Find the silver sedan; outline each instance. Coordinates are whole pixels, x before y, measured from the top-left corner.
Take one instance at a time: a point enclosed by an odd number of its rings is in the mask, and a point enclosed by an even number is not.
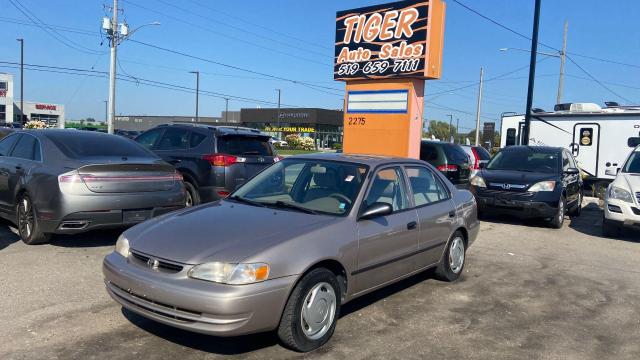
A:
[[[275,330],[284,345],[298,351],[310,351],[326,343],[333,334],[342,305],[358,297],[422,271],[435,267],[437,276],[446,281],[456,281],[463,272],[467,250],[478,234],[479,226],[475,201],[471,193],[457,189],[433,167],[420,160],[336,154],[322,154],[287,158],[271,166],[246,183],[225,200],[179,211],[145,222],[126,231],[117,242],[115,251],[105,258],[103,268],[107,292],[124,307],[145,317],[183,329],[220,336],[231,336]]]

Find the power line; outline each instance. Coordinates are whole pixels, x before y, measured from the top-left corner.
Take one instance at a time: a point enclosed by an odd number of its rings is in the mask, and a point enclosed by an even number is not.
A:
[[[70,39],[56,31],[54,28],[50,27],[39,18],[18,0],[9,0],[11,4],[29,20],[45,32],[61,43],[70,48],[83,53],[95,55],[104,53],[86,47]]]
[[[276,49],[237,37],[213,30],[211,28],[197,24],[181,18],[144,6],[129,0],[125,1],[130,5],[161,15],[173,20],[204,31],[229,39],[269,51],[298,59],[304,61],[329,67],[333,64],[318,61],[287,52]]]
[[[629,102],[627,103],[631,104],[634,102],[614,91],[599,80],[596,78],[585,69],[576,62],[574,61],[572,57],[568,56],[567,55],[567,59],[571,62],[590,78],[603,88],[608,91],[612,94],[623,100]]]
[[[53,66],[34,64],[24,64],[26,69],[36,71],[58,73],[72,75],[87,76],[105,78],[108,74],[108,72],[103,71],[64,67]],[[127,77],[118,76],[118,79],[138,84],[154,86],[177,90],[187,90],[195,93],[194,88],[137,77],[133,80]],[[223,99],[227,98],[242,102],[263,104],[272,105],[276,105],[276,102],[258,99],[239,96],[204,90],[200,90],[201,93],[206,94],[212,97]],[[13,68],[18,67],[19,63],[13,62],[0,61],[1,66]],[[288,107],[302,107],[296,105],[282,104]]]
[[[596,57],[592,56],[579,54],[571,52],[567,52],[567,54],[583,58],[602,62],[614,64],[619,65],[636,68],[640,68],[640,65],[627,63],[622,62],[613,60]]]

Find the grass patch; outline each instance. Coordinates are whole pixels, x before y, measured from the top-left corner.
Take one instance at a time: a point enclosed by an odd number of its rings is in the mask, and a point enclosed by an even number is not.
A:
[[[296,150],[280,149],[276,149],[277,154],[286,156],[287,155],[293,155],[308,154],[317,153],[320,151],[314,150]]]

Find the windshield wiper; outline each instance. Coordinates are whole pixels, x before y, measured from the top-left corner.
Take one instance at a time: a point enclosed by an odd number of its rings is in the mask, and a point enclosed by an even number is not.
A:
[[[292,209],[311,214],[317,215],[319,213],[318,212],[307,208],[290,203],[282,201],[277,201],[272,203],[268,203],[269,206],[273,206],[275,207]]]
[[[252,200],[242,197],[235,195],[233,196],[227,198],[227,199],[255,206],[264,207],[268,206],[267,205],[261,202],[256,201]]]

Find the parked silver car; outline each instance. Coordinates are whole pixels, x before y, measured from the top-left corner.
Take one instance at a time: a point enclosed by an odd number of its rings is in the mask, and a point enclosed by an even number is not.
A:
[[[341,305],[367,293],[429,268],[436,268],[436,275],[447,281],[455,281],[463,272],[466,250],[476,238],[479,228],[475,200],[470,192],[457,189],[431,165],[419,160],[336,154],[317,154],[286,158],[266,169],[237,190],[227,199],[162,216],[129,229],[118,240],[114,252],[105,258],[102,268],[108,293],[124,307],[145,317],[183,329],[221,336],[229,336],[275,330],[284,345],[298,351],[310,351],[327,342],[335,328]]]
[[[155,216],[184,207],[186,198],[182,177],[173,167],[131,140],[117,136],[95,132],[57,129],[25,130],[14,132],[0,141],[0,216],[17,224],[21,239],[28,244],[45,244],[53,233],[73,234],[95,229],[130,226]]]

